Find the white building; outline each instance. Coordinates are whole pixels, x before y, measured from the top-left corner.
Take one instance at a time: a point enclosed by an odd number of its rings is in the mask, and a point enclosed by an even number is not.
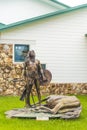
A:
[[[14,49],[16,49],[17,45],[21,46],[22,44],[25,45],[29,45],[29,49],[34,49],[36,53],[38,60],[39,58],[42,64],[46,64],[46,68],[50,70],[52,72],[53,78],[52,82],[63,83],[87,83],[87,38],[85,34],[87,34],[87,4],[85,4],[80,6],[68,8],[70,7],[68,7],[64,9],[56,11],[42,15],[32,18],[7,25],[2,25],[0,29],[0,43],[13,44]],[[15,55],[16,55],[14,51],[13,52],[14,57]],[[13,57],[13,62],[17,63],[19,62],[15,62]]]

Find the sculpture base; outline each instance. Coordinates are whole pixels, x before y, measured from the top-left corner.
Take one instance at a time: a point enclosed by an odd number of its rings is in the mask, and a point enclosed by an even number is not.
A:
[[[7,118],[25,118],[38,120],[42,120],[57,119],[61,118],[64,119],[71,119],[72,118],[73,119],[79,117],[77,115],[71,116],[74,114],[72,113],[68,115],[63,113],[61,114],[55,114],[40,112],[36,112],[35,108],[18,108],[20,109],[16,109],[10,110],[6,112],[5,113]]]
[[[76,98],[78,97],[73,96],[69,96],[57,95],[50,95],[49,97],[45,97],[47,98],[45,99],[46,103],[45,105],[33,106],[30,108],[25,108],[15,109],[5,112],[6,116],[10,118],[27,118],[41,120],[47,120],[56,118],[69,119],[74,119],[79,117],[82,110],[82,107],[80,101]]]

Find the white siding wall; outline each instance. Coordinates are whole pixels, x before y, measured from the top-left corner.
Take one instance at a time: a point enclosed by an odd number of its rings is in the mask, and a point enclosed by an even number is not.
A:
[[[47,19],[41,20],[31,24],[26,25],[23,27],[18,27],[15,29],[11,29],[2,33],[2,39],[23,39],[34,40],[36,41],[35,48],[37,56],[37,57],[42,63],[46,63],[47,64],[47,68],[52,72],[53,76],[53,82],[63,83],[80,82],[78,83],[85,82],[83,83],[87,82],[87,38],[83,35],[87,33],[87,10],[86,8],[84,9],[79,9],[81,10],[71,12],[57,16],[52,17]]]

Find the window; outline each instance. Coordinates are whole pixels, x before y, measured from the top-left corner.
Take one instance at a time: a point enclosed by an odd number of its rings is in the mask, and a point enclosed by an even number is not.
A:
[[[41,64],[42,68],[42,69],[46,69],[46,64]]]
[[[85,34],[85,37],[87,37],[87,34]]]
[[[14,62],[24,62],[26,55],[29,50],[29,45],[23,44],[15,44],[14,47]]]

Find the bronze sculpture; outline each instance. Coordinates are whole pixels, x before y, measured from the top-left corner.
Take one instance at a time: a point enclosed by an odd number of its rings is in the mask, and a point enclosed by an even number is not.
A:
[[[29,51],[25,60],[24,65],[24,69],[23,73],[26,83],[25,89],[20,99],[21,100],[23,100],[25,97],[25,101],[26,107],[31,107],[30,100],[30,96],[31,90],[33,86],[34,85],[35,85],[38,97],[39,103],[40,104],[41,104],[41,100],[40,87],[40,79],[39,81],[40,77],[41,77],[43,81],[46,81],[47,80],[43,72],[43,70],[41,66],[40,61],[35,59],[35,53],[32,49],[32,51]]]
[[[35,59],[35,52],[33,51],[29,51],[25,60],[24,64],[24,68],[23,75],[25,79],[26,82],[25,89],[20,99],[20,100],[24,100],[25,97],[25,99],[26,107],[30,107],[27,109],[25,108],[21,109],[17,109],[6,112],[7,115],[9,115],[9,117],[29,117],[38,119],[38,117],[42,117],[41,115],[39,116],[40,112],[43,116],[43,117],[52,118],[60,118],[58,117],[65,119],[75,118],[79,117],[80,113],[81,113],[82,107],[80,102],[75,96],[71,96],[55,95],[51,95],[42,100],[41,99],[40,89],[40,85],[44,85],[45,86],[49,84],[51,80],[52,76],[50,72],[47,70],[43,70],[41,66],[40,61]],[[35,86],[37,93],[39,102],[35,103],[33,99],[33,101],[34,105],[31,105],[30,100],[30,93],[32,97],[32,87]],[[14,82],[18,81],[16,80],[18,79],[14,79]],[[43,102],[44,102],[44,104],[40,104]]]

